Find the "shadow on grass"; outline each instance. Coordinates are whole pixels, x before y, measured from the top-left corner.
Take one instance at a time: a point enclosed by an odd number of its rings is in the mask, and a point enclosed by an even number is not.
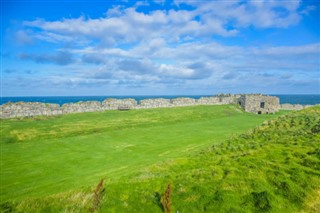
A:
[[[163,213],[165,210],[163,204],[161,202],[161,194],[160,196],[159,192],[155,192],[154,194],[155,200],[156,205],[160,208]]]

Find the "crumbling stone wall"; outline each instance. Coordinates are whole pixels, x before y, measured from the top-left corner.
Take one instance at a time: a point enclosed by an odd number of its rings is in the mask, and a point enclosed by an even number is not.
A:
[[[172,99],[171,102],[173,106],[189,106],[196,105],[196,100],[192,98],[174,98],[176,99]]]
[[[200,105],[210,105],[221,104],[220,98],[218,97],[202,97],[198,99],[197,102]]]
[[[279,99],[276,97],[261,95],[233,95],[229,94],[225,95],[220,95],[209,97],[202,97],[198,99],[188,98],[184,98],[166,99],[162,98],[141,100],[139,105],[135,99],[116,99],[112,98],[104,100],[102,103],[97,101],[91,101],[63,104],[61,107],[57,104],[53,104],[34,102],[21,102],[4,104],[0,106],[0,118],[2,119],[20,117],[28,117],[41,115],[45,116],[65,114],[87,112],[110,110],[115,110],[121,107],[127,107],[131,109],[159,108],[166,107],[188,106],[199,105],[210,105],[233,104],[240,104],[245,111],[255,113],[273,113],[278,111],[280,107],[281,109],[294,110],[299,110],[308,107],[308,106],[299,105],[283,104],[279,106]],[[261,102],[264,102],[264,108],[260,107]]]
[[[311,107],[313,105],[308,105],[292,104],[281,104],[280,107],[280,109],[285,110],[301,110],[305,108]]]
[[[279,111],[279,98],[272,96],[263,95],[259,94],[254,94],[250,95],[241,95],[239,99],[238,100],[238,104],[240,104],[243,109],[248,112],[260,114],[265,114],[274,113]]]
[[[158,98],[154,99],[147,99],[141,100],[138,107],[136,107],[142,109],[145,108],[160,108],[171,107],[173,106],[170,99]]]
[[[61,108],[64,114],[76,113],[85,112],[89,112],[100,111],[102,110],[101,105],[102,104],[98,101],[88,101],[84,102],[71,103],[63,104],[61,107]]]
[[[238,94],[220,94],[214,97],[218,97],[219,99],[219,103],[222,104],[237,104],[238,99],[242,96]]]
[[[104,100],[102,103],[102,109],[105,110],[114,110],[119,108],[117,107],[129,107],[131,109],[135,109],[137,105],[137,101],[136,100],[131,98],[125,99],[118,99],[111,98]]]
[[[62,110],[58,104],[52,104],[36,102],[17,102],[15,103],[8,103],[0,106],[0,118],[7,118],[24,117],[28,117],[32,116],[43,115],[47,116],[48,115],[55,115],[62,114]]]

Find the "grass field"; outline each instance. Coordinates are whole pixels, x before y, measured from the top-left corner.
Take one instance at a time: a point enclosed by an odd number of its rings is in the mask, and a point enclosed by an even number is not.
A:
[[[288,113],[284,112],[274,115],[257,115],[246,113],[231,104],[222,106],[203,106],[162,109],[135,110],[123,112],[111,111],[100,113],[87,113],[45,118],[41,117],[30,119],[1,121],[1,212],[81,212],[101,210],[103,212],[160,212],[166,210],[162,198],[168,185],[172,186],[171,208],[180,212],[252,212],[257,211],[292,212],[307,208],[307,201],[312,210],[317,200],[313,193],[319,191],[319,134],[316,126],[320,118],[319,107],[311,109],[305,112],[279,118],[275,121],[266,121]],[[105,190],[96,202],[93,194],[95,187],[103,177],[106,181]],[[94,202],[99,208],[91,209]]]

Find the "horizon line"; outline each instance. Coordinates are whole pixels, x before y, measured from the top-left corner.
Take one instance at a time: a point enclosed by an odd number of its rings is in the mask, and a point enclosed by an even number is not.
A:
[[[283,94],[285,93],[280,94],[262,93],[217,93],[215,94],[189,94],[185,95],[181,94],[163,95],[46,95],[32,96],[34,95],[28,96],[1,96],[0,98],[11,98],[30,97],[102,97],[119,97],[123,96],[128,97],[132,97],[151,96],[213,96],[221,94],[231,94],[235,95],[240,94],[240,95],[245,94],[253,94],[272,95],[320,95],[320,93],[316,94],[307,94],[291,93]]]

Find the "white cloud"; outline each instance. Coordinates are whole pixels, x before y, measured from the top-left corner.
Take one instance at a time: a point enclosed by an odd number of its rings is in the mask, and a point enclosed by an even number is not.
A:
[[[30,32],[27,32],[23,30],[18,30],[15,34],[15,41],[19,44],[25,45],[26,44],[32,44],[33,42],[33,38],[30,34]]]
[[[36,33],[32,36],[34,36],[34,38],[48,42],[54,43],[67,42],[73,42],[73,41],[72,37],[68,36],[66,36],[50,32],[44,32],[40,33]],[[76,42],[79,43],[79,41]]]
[[[17,33],[21,41],[39,40],[59,45],[58,52],[53,52],[41,55],[24,53],[19,56],[23,59],[33,60],[38,63],[52,63],[60,65],[68,65],[68,69],[77,70],[71,73],[65,69],[63,75],[49,76],[55,84],[91,85],[95,83],[99,84],[124,85],[137,87],[145,85],[154,85],[184,87],[191,82],[194,88],[217,87],[227,86],[228,83],[241,86],[246,79],[252,79],[256,83],[262,83],[267,80],[276,83],[283,81],[294,82],[297,74],[306,73],[315,73],[319,67],[319,57],[320,47],[319,43],[297,46],[264,46],[260,43],[256,46],[224,45],[213,40],[217,37],[224,37],[241,36],[242,30],[247,27],[262,28],[287,27],[298,23],[301,18],[301,14],[306,14],[298,1],[273,1],[251,1],[247,2],[237,1],[178,1],[177,5],[184,3],[192,6],[192,10],[157,10],[145,12],[138,12],[137,8],[144,5],[137,3],[133,8],[114,7],[106,12],[105,16],[98,18],[69,18],[53,21],[39,19],[32,21],[25,21],[24,25],[27,29]],[[67,45],[74,42],[79,44],[73,46]]]
[[[177,4],[183,3],[195,6],[198,14],[202,14],[205,16],[213,18],[218,19],[226,23],[231,22],[235,22],[235,27],[243,27],[252,26],[261,28],[280,27],[287,27],[291,25],[297,24],[300,19],[300,15],[298,11],[301,2],[299,0],[285,1],[278,1],[274,0],[266,1],[252,1],[244,2],[239,0],[223,1],[182,1],[178,0]]]
[[[52,54],[31,54],[23,53],[19,55],[19,58],[25,60],[29,60],[33,61],[37,63],[51,63],[63,66],[68,65],[74,62],[73,55],[68,52],[60,51],[59,52]]]
[[[300,1],[286,1],[282,2],[274,1],[250,1],[246,3],[239,1],[187,1],[186,3],[196,6],[194,10],[156,10],[146,13],[137,11],[135,7],[130,8],[114,7],[108,10],[105,17],[97,18],[94,19],[81,17],[77,18],[67,18],[56,21],[47,21],[42,19],[38,19],[33,21],[25,21],[23,25],[33,28],[38,28],[44,31],[38,38],[51,42],[67,40],[78,38],[96,39],[104,45],[116,45],[124,43],[138,42],[145,39],[149,40],[151,39],[162,38],[168,41],[182,41],[186,37],[199,39],[209,37],[213,35],[228,36],[236,36],[242,28],[250,26],[261,28],[286,27],[298,23],[301,17],[299,11]]]
[[[302,55],[315,55],[320,54],[320,44],[315,43],[317,44],[312,44],[300,46],[281,46],[273,47],[262,49],[252,50],[257,54],[264,54],[266,55],[279,57],[280,56],[284,57],[289,56],[298,56],[300,57]]]
[[[131,49],[126,50],[108,49],[94,49],[74,50],[73,52],[81,55],[88,60],[83,62],[102,64],[108,68],[106,72],[120,73],[132,73],[129,75],[122,75],[121,77],[129,76],[133,73],[140,76],[149,75],[161,79],[173,78],[180,79],[208,79],[212,76],[225,79],[233,75],[230,73],[242,73],[246,75],[252,73],[258,73],[263,72],[268,73],[278,71],[280,74],[287,71],[302,72],[316,72],[320,65],[319,58],[319,43],[299,46],[251,47],[229,46],[222,45],[214,42],[208,43],[202,43],[196,42],[183,44],[176,47],[168,47],[163,40],[154,40],[149,43],[153,43],[156,48],[150,49],[148,45],[142,44]],[[99,75],[105,71],[99,70]]]

